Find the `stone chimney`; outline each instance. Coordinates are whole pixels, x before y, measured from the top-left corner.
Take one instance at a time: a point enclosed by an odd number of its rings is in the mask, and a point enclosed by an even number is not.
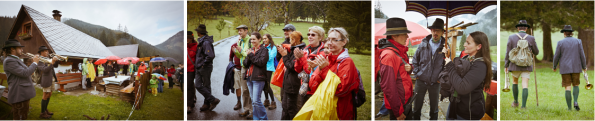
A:
[[[55,10],[51,11],[55,14],[53,14],[54,19],[61,22],[61,16],[63,15],[60,14],[61,12],[57,10]]]

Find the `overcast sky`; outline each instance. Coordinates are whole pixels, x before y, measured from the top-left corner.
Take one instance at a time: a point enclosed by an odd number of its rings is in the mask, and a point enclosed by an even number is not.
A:
[[[379,1],[379,2],[381,6],[381,10],[386,16],[390,18],[393,17],[399,17],[409,21],[416,22],[418,22],[424,19],[426,19],[421,13],[415,12],[405,12],[406,8],[405,1]],[[497,6],[495,5],[491,5],[481,10],[480,13],[485,13],[497,8]],[[430,21],[435,19],[436,18],[440,18],[444,20],[447,18],[443,16],[432,16],[427,18]],[[378,1],[373,1],[375,2],[374,4],[378,3]],[[457,16],[456,16],[452,18],[459,17]],[[470,21],[464,21],[467,22],[472,22]]]
[[[89,23],[106,27],[113,30],[116,30],[119,24],[127,26],[129,33],[136,37],[153,45],[160,44],[178,32],[183,31],[184,21],[184,1],[133,1],[129,2],[119,1],[86,2],[72,1],[59,2],[51,1],[42,1],[38,2],[34,1],[20,1],[16,2],[6,1],[0,1],[0,16],[16,16],[22,4],[28,6],[51,17],[53,9],[61,11],[62,18],[71,18],[81,20]]]

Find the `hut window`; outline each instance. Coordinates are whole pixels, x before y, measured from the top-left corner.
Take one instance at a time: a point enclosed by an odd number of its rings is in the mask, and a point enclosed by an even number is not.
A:
[[[32,26],[31,28],[31,23],[28,23],[23,26],[24,28],[23,29],[23,33],[28,33],[26,34],[33,35],[31,34]]]

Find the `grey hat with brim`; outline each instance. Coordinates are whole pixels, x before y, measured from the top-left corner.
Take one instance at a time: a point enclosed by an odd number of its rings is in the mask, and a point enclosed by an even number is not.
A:
[[[568,32],[573,32],[574,31],[571,26],[572,25],[565,25],[563,29],[560,31],[561,33]]]
[[[400,18],[391,18],[386,21],[386,31],[384,35],[395,35],[411,33],[411,31],[407,29],[406,21],[404,19]]]
[[[527,21],[525,20],[520,20],[518,24],[514,26],[516,27],[514,28],[519,27],[526,27],[531,28],[531,26],[527,24]]]
[[[5,42],[5,47],[4,45],[3,50],[4,48],[15,47],[25,47],[23,46],[22,46],[18,40],[14,39],[9,39],[9,40]]]

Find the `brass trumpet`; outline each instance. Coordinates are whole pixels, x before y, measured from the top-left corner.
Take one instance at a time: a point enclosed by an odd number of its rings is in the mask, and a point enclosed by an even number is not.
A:
[[[584,71],[583,70],[583,75],[586,81],[587,85],[585,87],[586,90],[591,90],[593,86],[592,85],[591,83],[590,85],[588,78],[588,74]]]
[[[47,64],[52,64],[52,59],[49,59],[42,56],[39,56],[39,61],[40,61]],[[26,53],[23,55],[25,55],[31,58],[35,57],[36,56],[30,53]]]
[[[67,61],[68,59],[68,57],[66,57],[52,53],[53,54],[48,55],[51,57],[49,58],[58,57],[58,60],[63,61]]]
[[[509,92],[510,90],[510,84],[508,76],[508,72],[506,72],[505,77],[505,86],[502,90],[502,92]]]

